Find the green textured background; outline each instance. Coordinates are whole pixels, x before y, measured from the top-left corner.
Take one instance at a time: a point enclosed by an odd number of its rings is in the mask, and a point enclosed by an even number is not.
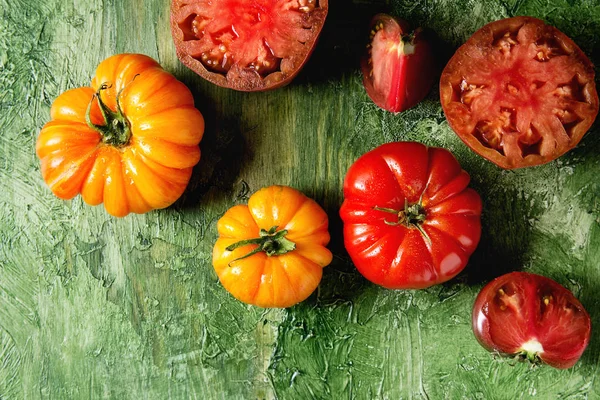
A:
[[[388,11],[438,32],[441,52],[445,58],[483,24],[504,17],[527,14],[545,19],[572,37],[596,64],[600,65],[600,3],[590,0],[455,0],[330,0],[330,13],[323,35],[311,60],[293,84],[273,92],[249,94],[233,92],[210,85],[178,63],[169,32],[169,1],[102,0],[68,1],[0,0],[0,399],[140,398],[255,399],[513,399],[522,398],[599,399],[600,354],[600,134],[597,123],[575,150],[546,166],[510,172],[501,170],[470,152],[447,126],[435,88],[418,107],[396,116],[375,108],[363,90],[357,59],[363,48],[369,18],[377,12]],[[207,123],[202,159],[183,198],[172,208],[116,219],[78,199],[61,202],[43,184],[34,148],[39,130],[48,119],[51,101],[65,89],[87,84],[100,60],[119,52],[142,52],[155,58],[191,88]],[[421,291],[389,291],[370,284],[356,272],[343,248],[338,210],[342,200],[341,187],[345,171],[358,156],[380,144],[395,140],[414,140],[451,149],[468,172],[484,201],[482,242],[465,271],[449,283]],[[319,290],[305,302],[288,310],[264,310],[238,303],[220,286],[210,263],[212,245],[216,237],[215,221],[231,206],[247,199],[246,182],[251,192],[271,184],[292,185],[318,201],[330,214],[334,262],[326,269]],[[571,289],[589,311],[595,327],[590,345],[575,368],[562,371],[495,358],[478,345],[470,329],[470,310],[478,290],[490,279],[512,270],[525,270],[549,276]]]

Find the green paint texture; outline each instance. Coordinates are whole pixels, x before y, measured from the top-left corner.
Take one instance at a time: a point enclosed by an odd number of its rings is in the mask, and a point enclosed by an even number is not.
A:
[[[330,0],[330,13],[322,36],[309,63],[290,86],[266,93],[240,93],[212,86],[178,63],[170,37],[169,1],[109,0],[60,1],[0,0],[0,399],[143,399],[599,399],[600,353],[600,133],[597,123],[576,149],[549,165],[505,172],[472,153],[453,133],[444,118],[436,87],[420,105],[396,116],[378,109],[365,94],[357,62],[368,35],[368,19],[378,12],[390,12],[438,33],[440,55],[446,58],[477,29],[489,21],[516,15],[529,15],[545,19],[573,38],[596,64],[600,65],[600,4],[592,0]],[[50,103],[62,91],[87,84],[100,60],[119,52],[140,52],[153,57],[190,87],[206,120],[203,156],[183,197],[171,208],[115,220],[100,207],[89,207],[79,198],[64,202],[54,197],[43,182],[35,152],[36,137],[49,116]],[[451,282],[420,291],[390,291],[369,283],[357,273],[343,247],[341,222],[338,216],[344,173],[357,157],[378,145],[395,140],[414,140],[453,151],[484,200],[482,240],[465,271]],[[239,303],[221,287],[211,266],[211,250],[216,237],[216,221],[230,206],[244,202],[250,193],[270,184],[292,185],[320,203],[329,214],[334,262],[326,268],[319,290],[302,304],[285,310],[265,310]],[[517,269],[546,275],[571,289],[591,314],[594,327],[590,344],[577,366],[567,371],[531,366],[492,356],[476,343],[470,327],[471,307],[480,288],[492,278]]]

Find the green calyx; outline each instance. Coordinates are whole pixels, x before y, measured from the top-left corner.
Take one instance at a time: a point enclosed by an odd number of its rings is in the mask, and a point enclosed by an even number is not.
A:
[[[392,209],[391,208],[377,207],[372,208],[375,210],[389,213],[396,214],[398,220],[392,221],[385,220],[385,224],[394,226],[399,225],[403,225],[407,227],[417,227],[421,225],[426,219],[426,214],[425,210],[420,203],[410,204],[405,198],[405,204],[404,209],[400,210]]]
[[[515,358],[519,360],[528,360],[533,366],[538,365],[542,363],[540,355],[544,353],[544,349],[542,344],[535,338],[533,338],[522,344],[519,350],[515,355]]]
[[[103,83],[93,97],[88,106],[86,113],[86,122],[89,127],[99,132],[102,136],[102,142],[117,147],[122,147],[129,143],[131,136],[131,127],[129,122],[123,113],[119,102],[120,92],[117,96],[117,108],[116,112],[110,109],[103,101],[101,97],[101,92],[109,88],[109,84]],[[94,100],[96,100],[104,120],[104,125],[97,125],[91,122],[91,110]]]
[[[397,218],[395,221],[384,220],[385,224],[392,226],[397,226],[401,225],[410,228],[417,229],[429,243],[431,242],[430,238],[422,226],[423,222],[426,220],[427,216],[426,212],[420,201],[417,203],[409,204],[407,199],[405,199],[404,209],[400,210],[382,207],[373,207],[374,210],[388,213],[395,214]]]
[[[277,231],[277,225],[268,230],[261,229],[258,238],[243,240],[226,247],[226,251],[232,251],[238,248],[251,244],[255,244],[259,246],[247,254],[233,261],[237,261],[249,257],[260,252],[265,252],[269,256],[282,255],[294,250],[297,247],[295,243],[285,238],[289,231],[285,230]]]
[[[523,350],[516,354],[514,357],[515,360],[521,362],[525,361],[529,361],[531,363],[532,367],[536,367],[542,364],[543,363],[538,353],[534,352],[530,352]]]

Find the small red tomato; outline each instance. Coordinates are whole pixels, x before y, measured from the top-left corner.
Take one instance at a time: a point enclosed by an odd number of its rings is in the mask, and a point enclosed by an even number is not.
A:
[[[422,100],[428,93],[433,83],[435,75],[435,63],[430,43],[424,36],[421,28],[411,32],[406,22],[385,14],[377,14],[371,22],[371,39],[366,56],[362,60],[363,83],[368,95],[376,105],[388,111],[397,113],[412,107]]]
[[[446,149],[430,147],[414,142],[396,142],[383,145],[363,155],[348,170],[344,183],[344,200],[340,212],[344,225],[344,245],[360,273],[372,282],[390,289],[420,289],[447,281],[464,269],[480,238],[481,228],[480,222],[481,202],[479,195],[472,189],[468,188],[470,177],[460,166],[455,157]]]
[[[513,272],[496,278],[482,289],[474,304],[472,319],[473,331],[480,344],[488,350],[508,355],[515,355],[533,362],[541,361],[553,367],[563,369],[571,367],[578,361],[589,342],[591,329],[590,317],[582,305],[569,290],[549,278],[525,272]]]

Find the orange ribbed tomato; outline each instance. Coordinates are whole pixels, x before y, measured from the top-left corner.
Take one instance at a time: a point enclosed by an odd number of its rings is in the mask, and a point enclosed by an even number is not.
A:
[[[51,108],[51,120],[43,127],[37,140],[36,151],[40,159],[43,179],[55,195],[63,199],[71,199],[80,193],[85,202],[91,205],[103,203],[108,213],[120,217],[132,212],[141,213],[169,206],[179,198],[188,184],[193,168],[200,159],[199,143],[204,131],[204,119],[195,106],[191,91],[150,57],[138,54],[121,54],[107,58],[98,66],[90,87],[81,87],[64,92],[54,102]]]
[[[284,186],[271,186],[260,190],[251,196],[247,205],[238,205],[230,208],[218,222],[217,227],[219,235],[213,250],[213,265],[222,285],[238,300],[261,307],[289,307],[306,299],[317,288],[322,276],[322,269],[332,261],[332,253],[325,247],[330,239],[327,214],[316,202],[294,189]]]

